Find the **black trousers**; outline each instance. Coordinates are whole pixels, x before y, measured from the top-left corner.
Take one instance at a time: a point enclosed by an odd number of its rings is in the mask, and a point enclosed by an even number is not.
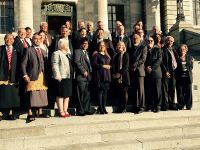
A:
[[[134,108],[145,108],[145,98],[144,83],[144,77],[141,77],[135,74],[132,74],[131,77],[131,85],[129,89],[129,92],[131,96],[130,98],[132,98]]]
[[[89,83],[90,85],[89,81],[77,81],[77,94],[76,107],[77,111],[76,112],[80,114],[84,114],[90,111],[90,87]]]
[[[145,102],[146,108],[148,110],[155,109],[159,107],[161,107],[162,99],[161,81],[161,78],[152,78],[148,76],[146,76],[145,79],[145,100],[146,104]]]
[[[165,108],[174,107],[175,105],[175,88],[176,82],[175,78],[171,77],[173,78],[163,78],[162,83],[162,93],[163,91],[162,95],[163,93],[162,102],[162,107],[167,107]]]
[[[120,112],[121,112],[127,109],[128,97],[128,85],[118,84],[116,82],[115,86],[115,90],[113,94],[115,95],[115,99],[117,100],[116,106],[117,104],[117,111]]]
[[[183,77],[179,79],[178,78],[176,82],[177,96],[177,100],[179,107],[183,108],[185,105],[187,109],[191,109],[192,107],[192,84],[190,82],[188,77]]]

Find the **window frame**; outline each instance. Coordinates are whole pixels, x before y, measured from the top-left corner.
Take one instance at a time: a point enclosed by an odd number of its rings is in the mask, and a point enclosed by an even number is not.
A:
[[[1,21],[0,26],[0,33],[5,33],[12,32],[14,29],[14,0],[0,0],[0,23]]]

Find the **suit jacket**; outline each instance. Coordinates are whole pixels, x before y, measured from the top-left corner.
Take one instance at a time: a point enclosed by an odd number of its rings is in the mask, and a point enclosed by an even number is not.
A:
[[[171,76],[174,77],[175,77],[174,70],[172,64],[172,58],[170,52],[169,52],[167,47],[165,45],[163,48],[163,59],[161,65],[162,72],[163,74],[163,78],[165,78],[165,74],[166,72],[170,72]],[[176,61],[178,60],[178,56],[177,52],[173,47],[174,58],[175,56]]]
[[[42,70],[46,75],[47,61],[47,55],[45,50],[41,49],[41,55],[40,59],[36,52],[34,45],[33,47],[26,48],[28,49],[26,50],[21,63],[22,75],[25,76],[23,75],[28,75],[31,81],[34,81],[38,79],[39,74],[42,68]]]
[[[17,36],[14,41],[14,45],[13,43],[14,46],[21,56],[20,60],[22,58],[25,52],[26,48],[23,47],[23,44],[20,38],[20,37]],[[29,43],[24,39],[28,47],[30,47]]]
[[[7,54],[6,47],[5,45],[1,45],[0,48],[0,81],[7,81],[9,80],[14,83],[17,82],[18,82],[20,66],[19,61],[19,54],[16,48],[14,47],[13,46],[11,61],[11,73],[9,77],[9,73],[8,60]]]
[[[188,55],[186,55],[186,67],[188,72],[190,84],[191,83],[193,82],[193,75],[192,72],[193,66],[192,59],[194,58]],[[181,79],[182,71],[182,62],[179,56],[177,63],[178,63],[177,69],[175,71],[176,78],[177,80]]]
[[[130,85],[130,81],[129,70],[129,54],[126,52],[125,52],[122,57],[122,67],[120,70],[120,65],[121,53],[117,53],[114,57],[113,59],[112,70],[113,74],[120,73],[122,77],[122,84],[125,85]]]
[[[122,40],[125,44],[125,45],[128,50],[131,46],[131,41],[129,37],[128,36],[124,36]],[[114,48],[116,49],[117,44],[120,40],[120,37],[118,36],[114,36],[112,40]]]
[[[89,57],[87,58],[86,54],[84,53],[82,49],[77,49],[75,52],[75,57],[76,73],[76,77],[77,81],[82,81],[91,80],[91,74],[92,70],[90,60],[88,59]],[[89,75],[86,79],[83,74],[85,74],[83,73],[87,71],[89,74]]]
[[[67,78],[72,78],[73,76],[73,70],[71,64],[71,59],[69,58],[67,58],[67,56],[63,54],[60,50],[58,50],[54,52],[51,59],[52,64],[52,68],[53,78],[55,78],[60,77],[64,79]],[[68,61],[69,66],[66,65],[66,61]],[[68,71],[71,73],[69,74],[67,74]],[[70,69],[68,70],[66,69]]]
[[[112,43],[113,42],[108,39],[103,39],[103,41],[104,41],[106,45],[107,51],[111,58],[113,58],[113,57],[116,53]],[[89,55],[92,56],[93,52],[96,51],[97,51],[98,47],[97,39],[95,38],[91,44],[89,50]]]
[[[145,69],[144,64],[146,60],[147,52],[147,47],[145,45],[139,44],[137,47],[133,46],[130,48],[128,52],[129,52],[130,61],[130,65],[129,65],[131,73],[132,72],[137,73],[137,75],[143,77],[141,76],[145,76]]]
[[[150,50],[148,50],[147,55],[146,61],[145,63],[145,67],[148,66],[150,66],[152,68],[152,72],[150,74],[146,73],[146,75],[148,75],[152,78],[162,78],[162,73],[160,65],[161,65],[162,61],[162,53],[161,49],[157,48],[158,47],[154,47]]]

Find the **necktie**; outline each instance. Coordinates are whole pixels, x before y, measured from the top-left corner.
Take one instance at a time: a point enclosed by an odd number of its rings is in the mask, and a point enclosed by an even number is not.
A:
[[[173,50],[169,50],[169,51],[171,55],[172,61],[172,66],[174,70],[175,68],[176,70],[177,66],[176,58],[175,58]]]
[[[28,47],[24,39],[22,39],[23,48],[27,48]]]
[[[8,45],[7,50],[7,56],[8,60],[9,70],[11,70],[11,58],[12,56],[11,49]]]
[[[40,48],[36,48],[36,52],[39,57],[41,55]]]
[[[120,35],[119,40],[120,41],[122,41],[122,37]]]
[[[90,72],[92,72],[92,69],[90,61],[88,54],[86,50],[83,51],[88,61],[88,65],[89,65]]]

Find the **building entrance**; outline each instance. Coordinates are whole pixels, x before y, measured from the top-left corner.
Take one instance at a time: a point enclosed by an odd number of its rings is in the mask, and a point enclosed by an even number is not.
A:
[[[68,19],[71,23],[71,17],[65,16],[48,16],[47,21],[48,21],[49,31],[52,35],[55,35],[59,33],[59,30],[61,26],[65,24]]]
[[[49,26],[49,32],[53,35],[55,35],[59,33],[59,30],[61,26],[65,24],[68,19],[70,21],[72,25],[72,29],[74,28],[75,30],[76,26],[76,5],[74,3],[58,2],[49,3],[51,2],[44,2],[46,3],[42,3],[41,7],[42,19],[43,21],[47,21]]]

